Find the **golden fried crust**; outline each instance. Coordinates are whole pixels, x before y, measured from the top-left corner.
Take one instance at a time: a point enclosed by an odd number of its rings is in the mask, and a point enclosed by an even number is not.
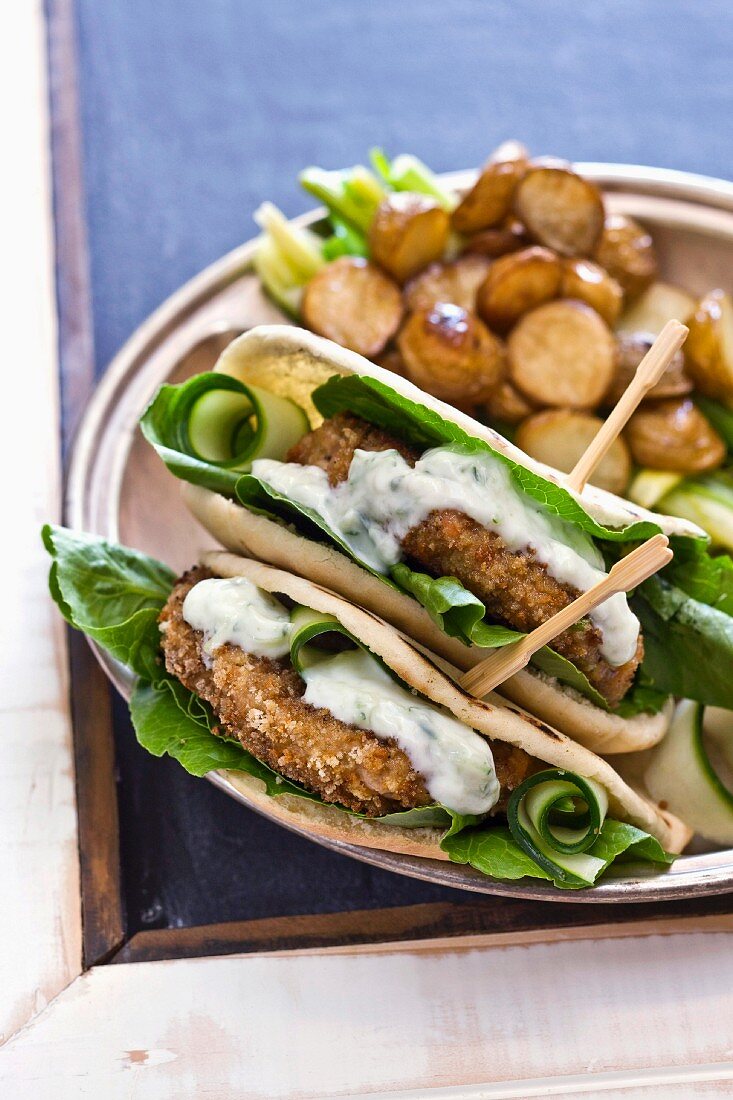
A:
[[[549,576],[545,565],[536,559],[531,551],[512,553],[499,536],[464,514],[453,510],[433,512],[404,536],[402,547],[408,560],[435,576],[455,576],[486,605],[490,617],[522,631],[530,631],[551,617],[579,595],[580,591]],[[391,437],[385,432],[350,414],[342,414],[329,420],[300,440],[288,454],[289,461],[318,466],[327,471],[330,483],[335,485],[346,479],[355,449],[382,450],[394,447],[413,466],[421,452]],[[582,670],[596,689],[613,705],[619,702],[630,688],[637,668],[643,656],[643,642],[640,634],[635,658],[620,667],[612,667],[601,655],[601,633],[587,619],[557,637],[552,647]]]
[[[297,782],[327,800],[372,817],[432,803],[422,777],[413,769],[407,756],[390,740],[381,740],[370,733],[338,721],[327,710],[314,708],[303,702],[304,683],[287,662],[253,656],[230,644],[217,650],[208,669],[201,657],[201,634],[190,627],[182,617],[182,604],[191,586],[212,574],[198,567],[180,578],[161,614],[162,644],[167,670],[212,707],[227,736],[236,737],[248,751],[282,775]],[[503,797],[524,780],[534,762],[524,751],[507,744],[492,742],[491,746]]]

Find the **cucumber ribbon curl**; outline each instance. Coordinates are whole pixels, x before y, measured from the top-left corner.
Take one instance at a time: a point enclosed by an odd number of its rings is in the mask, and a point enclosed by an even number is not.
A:
[[[177,469],[182,465],[199,464],[217,468],[223,476],[230,472],[237,476],[250,470],[253,462],[259,458],[281,458],[310,428],[303,410],[293,402],[254,385],[248,385],[229,375],[217,372],[205,372],[180,385],[163,385],[141,419],[143,433],[177,475],[187,477],[186,471]]]
[[[587,852],[598,839],[607,813],[608,801],[604,788],[594,781],[560,769],[548,769],[530,776],[510,796],[507,812],[509,828],[516,843],[544,870],[554,879],[573,885],[592,885],[606,862]]]

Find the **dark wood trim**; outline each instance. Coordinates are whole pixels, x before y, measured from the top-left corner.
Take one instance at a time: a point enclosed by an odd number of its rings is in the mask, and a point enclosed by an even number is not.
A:
[[[83,963],[85,969],[104,961],[122,944],[125,934],[121,888],[118,817],[111,702],[109,685],[85,638],[70,629],[67,633],[71,679],[71,712],[73,729],[82,908]]]
[[[56,258],[56,281],[62,422],[62,449],[65,454],[94,384],[93,328],[85,221],[80,120],[76,76],[74,0],[47,0],[46,6]],[[83,933],[83,963],[86,968],[106,959],[124,939],[113,734],[109,686],[84,637],[69,630],[70,698],[74,740]]]
[[[733,928],[733,898],[729,895],[672,903],[626,906],[525,902],[514,899],[495,898],[467,903],[435,903],[341,913],[279,917],[178,929],[155,930],[137,933],[109,960],[113,963],[141,962],[244,953],[342,949],[408,942],[457,940],[479,936],[500,943],[592,937],[597,934],[616,935],[663,932],[709,926]]]
[[[87,401],[94,387],[94,358],[93,319],[85,213],[82,138],[77,80],[74,0],[46,0],[47,42],[49,83],[56,269],[56,284],[61,395],[62,449],[65,457]]]

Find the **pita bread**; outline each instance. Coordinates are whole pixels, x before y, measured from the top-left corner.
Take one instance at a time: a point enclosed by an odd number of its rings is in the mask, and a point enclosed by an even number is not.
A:
[[[403,682],[453,714],[462,723],[491,739],[512,744],[552,767],[563,768],[599,782],[608,793],[610,815],[630,823],[654,835],[668,851],[679,851],[689,838],[689,832],[675,817],[659,809],[651,800],[625,783],[610,764],[563,734],[495,696],[479,701],[461,691],[432,661],[415,650],[396,630],[374,615],[301,576],[220,550],[203,554],[201,562],[219,577],[243,576],[262,589],[334,617],[392,669]],[[286,796],[270,798],[264,794],[262,785],[248,777],[226,773],[245,799],[262,808],[267,797],[267,815],[278,817],[285,824],[322,837],[436,859],[446,858],[439,846],[440,832],[432,829],[410,830],[355,819],[337,808]]]

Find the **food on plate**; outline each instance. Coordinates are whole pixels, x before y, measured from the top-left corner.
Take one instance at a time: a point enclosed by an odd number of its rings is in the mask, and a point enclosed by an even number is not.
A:
[[[369,230],[369,241],[370,253],[375,262],[402,284],[443,256],[449,234],[449,215],[439,203],[427,196],[402,192],[385,196],[377,209]]]
[[[493,424],[502,431],[503,435],[509,435],[512,428],[534,412],[535,408],[519,390],[504,377],[492,391],[485,402],[478,409],[479,418]]]
[[[431,307],[419,309],[411,314],[398,336],[397,345],[405,366],[405,374],[415,384],[456,405],[474,406],[487,398],[504,372],[504,352],[500,342],[473,312],[455,305],[439,302]]]
[[[591,256],[602,234],[604,223],[604,209],[602,197],[596,185],[580,176],[567,163],[548,161],[533,162],[527,169],[514,192],[514,214],[524,224],[531,238],[564,256]]]
[[[376,266],[361,257],[343,256],[326,265],[310,281],[303,292],[302,307],[303,318],[310,329],[360,354],[373,358],[380,354],[399,327],[403,314],[403,303],[399,287]]]
[[[688,320],[690,332],[685,348],[687,368],[698,390],[709,398],[718,399],[729,407],[733,407],[733,304],[728,294],[718,288],[710,292],[698,302]]]
[[[733,712],[717,708],[706,708],[689,700],[681,700],[677,705],[669,730],[663,742],[650,753],[644,773],[644,779],[648,790],[675,814],[681,814],[688,825],[701,836],[720,845],[733,847]]]
[[[603,404],[609,406],[615,405],[629,386],[639,365],[652,346],[654,339],[653,334],[640,332],[617,334],[617,351],[614,377],[603,399]],[[693,388],[693,382],[685,370],[684,354],[681,349],[672,359],[659,380],[646,395],[646,400],[668,397],[677,397],[690,393]]]
[[[522,422],[515,436],[515,443],[530,456],[562,472],[570,473],[604,423],[600,418],[585,412],[568,409],[551,409],[530,415]],[[631,469],[631,459],[628,447],[622,437],[617,437],[591,477],[592,484],[616,494],[623,493],[628,483]]]
[[[615,360],[615,342],[608,327],[598,314],[583,302],[568,300],[558,300],[541,306],[524,315],[510,333],[507,343],[509,379],[534,404],[585,409],[596,408],[613,378]]]
[[[632,218],[618,214],[608,214],[599,240],[592,257],[614,279],[619,283],[629,301],[639,296],[658,276],[657,258],[652,238],[649,232]]]
[[[468,235],[487,229],[494,228],[504,222],[511,212],[517,186],[527,171],[528,163],[528,151],[514,143],[506,143],[493,156],[479,174],[477,180],[461,199],[451,214],[451,222],[454,230],[461,234]]]
[[[647,403],[633,414],[625,428],[625,436],[635,462],[641,467],[693,474],[717,468],[724,459],[726,450],[724,442],[703,414],[688,397],[665,399]]]
[[[293,569],[367,607],[458,668],[471,669],[495,647],[511,642],[592,586],[618,557],[661,530],[671,537],[676,559],[658,576],[638,587],[630,599],[621,593],[533,659],[533,666],[502,684],[500,692],[590,747],[613,753],[646,747],[662,737],[670,713],[668,695],[679,694],[680,660],[694,669],[693,684],[686,678],[684,695],[712,705],[733,706],[733,684],[719,673],[733,655],[733,619],[723,597],[729,577],[720,559],[709,558],[704,533],[685,521],[656,515],[589,487],[580,495],[570,493],[547,468],[536,463],[494,431],[361,358],[310,334],[285,325],[256,328],[228,345],[213,372],[160,390],[142,420],[143,432],[173,472],[188,483],[183,496],[196,517],[228,548]],[[250,410],[265,392],[270,403],[259,444],[231,454],[220,464],[199,461],[187,445],[188,424],[201,400],[213,400],[220,386],[237,388]],[[227,426],[226,441],[238,438]],[[667,650],[674,636],[674,661]]]
[[[562,271],[562,278],[559,296],[563,298],[576,299],[583,301],[594,309],[611,328],[618,318],[623,300],[623,292],[619,283],[614,279],[598,264],[586,259],[564,259]]]
[[[549,249],[536,246],[498,258],[491,266],[485,279],[478,289],[477,302],[478,312],[495,331],[505,333],[526,313],[559,295],[562,281],[562,266],[558,256]]]
[[[395,333],[370,357],[405,375],[396,343],[415,312],[441,303],[477,313],[494,338],[514,347],[515,355],[501,354],[508,368],[497,374],[491,391],[475,385],[471,371],[456,377],[454,356],[447,349],[444,365],[435,357],[418,379],[425,389],[511,436],[526,418],[547,409],[568,407],[606,417],[628,385],[647,348],[671,318],[690,324],[687,346],[641,403],[640,413],[659,399],[690,397],[726,445],[719,455],[712,486],[696,484],[692,473],[669,494],[655,474],[673,475],[683,458],[663,469],[631,469],[624,494],[656,492],[659,510],[682,509],[685,518],[693,512],[720,547],[733,549],[729,522],[720,523],[729,501],[733,434],[733,308],[726,288],[702,293],[666,281],[649,228],[605,202],[597,187],[564,162],[533,158],[518,142],[506,142],[491,155],[472,183],[462,189],[434,175],[427,166],[408,154],[389,160],[381,150],[371,152],[371,165],[332,172],[309,168],[300,177],[305,189],[325,204],[328,217],[313,230],[288,222],[268,203],[256,214],[263,231],[255,263],[266,289],[291,317],[351,348],[365,350],[362,333],[373,335],[366,312],[356,314],[348,294],[333,328],[312,321],[301,306],[309,282],[325,287],[333,283],[323,269],[344,256],[366,259],[396,285],[402,279],[381,266],[369,242],[379,208],[428,206],[432,222],[452,225],[439,254],[433,254],[434,232],[426,234],[420,266],[402,288],[403,310]],[[540,319],[573,321],[545,334],[532,316],[535,308],[558,306]],[[593,325],[566,303],[581,303],[594,310],[609,331]],[[608,378],[608,388],[577,386],[600,362],[599,378]],[[525,362],[519,364],[524,386],[511,371],[518,347]],[[375,309],[375,324],[382,334],[388,327],[384,310]]]
[[[491,259],[495,259],[509,253],[527,247],[530,243],[525,227],[514,216],[509,216],[501,225],[475,234],[464,240],[462,244],[462,254],[477,254]]]
[[[435,263],[428,267],[407,284],[404,289],[404,300],[407,309],[411,311],[426,309],[439,303],[448,303],[470,310],[476,310],[477,292],[479,287],[483,282],[491,266],[490,262],[483,256],[467,254],[449,263]]]
[[[645,333],[656,337],[669,320],[678,320],[686,324],[695,307],[695,301],[691,294],[681,288],[662,282],[654,282],[622,314],[617,324],[618,331],[622,333]]]
[[[128,669],[131,719],[140,745],[157,756],[170,755],[195,776],[217,770],[257,809],[316,838],[470,864],[484,874],[506,879],[537,877],[569,890],[592,886],[618,858],[666,866],[685,845],[690,833],[682,823],[626,784],[608,762],[500,701],[477,701],[460,690],[447,675],[382,620],[299,576],[227,553],[212,552],[178,579],[162,564],[135,551],[57,527],[44,528],[44,540],[52,559],[49,588],[63,616]],[[115,600],[99,600],[99,588],[115,589]]]

